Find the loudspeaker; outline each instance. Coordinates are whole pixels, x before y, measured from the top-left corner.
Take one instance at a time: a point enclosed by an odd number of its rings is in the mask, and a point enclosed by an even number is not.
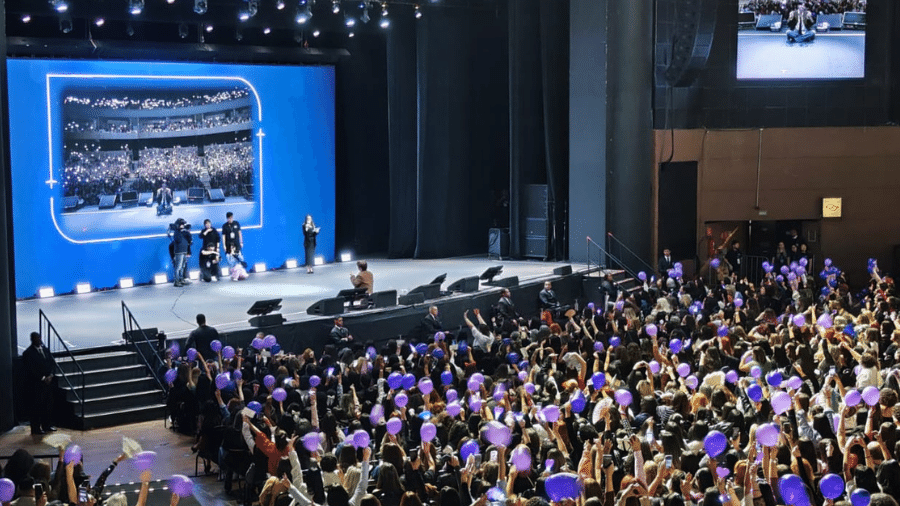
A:
[[[560,267],[556,268],[553,270],[553,274],[557,276],[566,276],[571,275],[573,271],[571,265],[567,265]]]
[[[783,21],[783,16],[780,14],[764,14],[760,15],[756,23],[756,29],[759,30],[769,31],[775,23]]]
[[[328,298],[317,301],[306,310],[309,315],[334,315],[343,313],[344,307],[344,298]]]
[[[441,296],[440,290],[441,286],[440,284],[428,284],[419,286],[409,291],[408,294],[422,293],[426,300],[437,298]]]
[[[548,185],[527,185],[525,193],[524,212],[526,218],[536,218],[546,220],[548,217]],[[547,233],[545,231],[541,236]]]
[[[453,292],[459,292],[468,293],[477,292],[479,287],[479,276],[471,276],[459,280],[448,286],[448,291]]]
[[[390,290],[388,291],[376,292],[372,294],[370,298],[372,307],[380,308],[396,306],[398,301],[397,290]]]
[[[281,308],[282,299],[270,299],[268,300],[262,300],[254,302],[252,306],[248,309],[247,314],[252,315],[263,315],[271,313]]]
[[[187,197],[188,203],[201,203],[205,200],[206,194],[206,190],[201,187],[189,188],[187,192]]]
[[[209,191],[209,198],[210,202],[225,202],[225,196],[223,190],[218,188],[211,188]]]
[[[525,218],[525,235],[528,237],[546,237],[548,234],[548,220],[545,218]]]
[[[138,193],[134,191],[129,191],[127,192],[122,192],[119,196],[119,200],[123,207],[123,208],[130,207],[136,207],[138,204]]]
[[[495,280],[489,285],[499,287],[504,287],[508,288],[517,287],[519,284],[519,279],[516,275],[511,277],[503,278]]]
[[[491,228],[489,231],[489,241],[488,252],[489,256],[496,256],[500,258],[509,256],[509,245],[510,241],[508,228]]]
[[[543,258],[547,257],[548,242],[546,237],[540,237],[534,236],[534,237],[525,237],[525,256],[532,258]]]
[[[409,294],[398,297],[398,305],[411,305],[424,303],[425,297],[423,293],[409,293]]]
[[[249,324],[253,327],[257,328],[277,326],[280,325],[286,321],[281,314],[275,313],[273,314],[260,315],[254,317],[249,320]]]
[[[692,85],[701,70],[705,68],[713,42],[719,0],[674,0],[678,3],[675,9],[677,15],[671,49],[672,59],[665,71],[665,79],[670,86],[679,87],[688,87]]]
[[[78,196],[70,196],[62,198],[63,211],[71,211],[77,209],[78,205]]]
[[[99,209],[111,209],[115,207],[117,200],[117,195],[101,195],[99,199]]]
[[[157,338],[158,332],[158,328],[149,328],[145,329],[133,330],[123,332],[122,336],[125,341],[129,343],[145,343],[147,342],[144,337],[152,343],[155,343]]]

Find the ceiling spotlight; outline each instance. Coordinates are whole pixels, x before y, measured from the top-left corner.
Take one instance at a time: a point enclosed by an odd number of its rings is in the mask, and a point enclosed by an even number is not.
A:
[[[345,18],[345,25],[350,28],[354,27],[356,24],[356,19],[352,17],[349,16]]]
[[[263,33],[266,35],[269,35],[271,33],[271,29],[270,27],[266,27],[263,29]]]
[[[206,13],[208,7],[207,0],[194,0],[194,13],[202,15]]]
[[[67,12],[69,8],[69,3],[65,0],[50,0],[49,4],[50,3],[54,9],[58,12],[63,13]]]
[[[243,10],[239,12],[239,20],[243,22],[249,20],[251,16],[250,15],[248,11]]]
[[[282,10],[284,9],[286,5],[284,0],[277,0],[276,5],[276,9],[278,10]]]
[[[132,15],[139,15],[142,13],[144,6],[144,0],[130,0],[129,4],[129,10]]]
[[[421,19],[423,15],[419,5],[415,5],[415,14],[414,14],[416,19]]]
[[[28,14],[24,14],[23,16],[22,14],[21,21],[24,23],[29,23],[31,20],[31,16]]]
[[[67,34],[71,32],[73,28],[73,24],[71,18],[67,17],[60,17],[59,22],[59,28],[62,33]]]
[[[388,17],[387,3],[384,3],[381,15],[381,19],[379,23],[379,26],[384,29],[388,28],[390,25],[390,21]]]
[[[105,22],[104,18],[100,17],[94,21],[94,22],[97,27],[102,27],[105,23]]]
[[[333,4],[332,11],[336,14],[340,12],[341,8],[341,4],[340,0],[333,0]]]
[[[181,39],[185,39],[188,35],[189,31],[188,30],[188,26],[184,23],[180,23],[178,28],[179,36]]]
[[[315,29],[312,33],[313,36],[317,38],[318,37],[319,37],[321,32],[320,31],[319,29]]]
[[[312,17],[312,13],[309,5],[304,6],[306,7],[302,7],[297,11],[296,22],[299,24],[304,24],[308,22]]]
[[[170,5],[175,3],[175,0],[167,0],[167,3],[170,4]]]
[[[350,33],[349,31],[348,37],[351,38],[355,37],[355,34],[352,30]]]
[[[208,24],[207,26],[206,24],[205,31],[208,33],[212,32],[214,28],[212,24]]]

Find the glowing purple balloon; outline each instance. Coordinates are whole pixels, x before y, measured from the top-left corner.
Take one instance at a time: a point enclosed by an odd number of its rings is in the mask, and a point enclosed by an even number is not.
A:
[[[531,469],[532,457],[529,449],[525,446],[520,445],[511,452],[511,461],[518,471],[528,471]]]
[[[474,378],[470,378],[467,383],[467,389],[473,392],[476,392],[480,390],[480,383],[476,382]]]
[[[239,370],[235,370],[232,375],[232,377],[234,381],[238,381],[242,380],[242,372]],[[290,381],[290,378],[286,378],[286,381]],[[288,384],[290,383],[285,383]]]
[[[484,384],[485,378],[483,374],[479,372],[477,372],[472,374],[471,378],[480,384]]]
[[[309,379],[309,383],[311,388],[315,388],[319,386],[321,383],[321,377],[317,375],[311,375]]]
[[[403,388],[407,390],[411,389],[415,386],[416,382],[415,376],[411,373],[408,373],[403,376],[401,384]]]
[[[227,373],[219,373],[215,379],[215,383],[216,387],[220,390],[224,389],[230,384],[230,379]]]
[[[316,432],[312,432],[305,434],[302,438],[303,445],[306,450],[311,453],[316,452],[318,449],[320,441],[320,435]]]
[[[683,362],[678,364],[676,370],[680,377],[684,378],[690,374],[691,370],[690,366],[687,362]]]
[[[858,488],[851,493],[850,497],[850,501],[853,506],[869,506],[871,499],[870,493],[866,489]]]
[[[827,258],[824,260],[824,264],[826,267],[830,267],[832,264],[833,263],[831,258]]]
[[[421,378],[418,383],[418,388],[421,393],[426,396],[430,394],[434,390],[434,386],[432,380],[426,377]]]
[[[268,335],[263,338],[263,347],[266,348],[270,348],[274,346],[277,342],[276,336],[272,335]]]
[[[805,316],[802,314],[798,314],[793,317],[793,322],[795,326],[800,327],[804,326],[806,323]]]
[[[713,430],[708,433],[704,439],[704,448],[709,456],[709,457],[714,458],[718,457],[726,448],[729,444],[727,438],[721,431]]]
[[[453,402],[458,400],[458,393],[455,389],[451,389],[446,392],[445,396],[448,403]]]
[[[263,338],[258,337],[254,337],[251,342],[251,347],[257,350],[261,350],[264,349],[264,342]]]
[[[661,368],[659,363],[657,361],[653,360],[649,363],[649,367],[651,374],[655,375],[659,374]]]
[[[263,408],[261,404],[257,401],[252,401],[247,404],[247,408],[251,409],[253,411],[258,414],[261,413]]]
[[[177,342],[173,342],[169,349],[170,349],[171,355],[173,357],[180,357],[180,347]]]
[[[775,370],[766,375],[766,382],[773,387],[779,387],[783,380],[782,374],[779,371]]]
[[[592,384],[595,390],[599,390],[601,388],[605,385],[606,381],[605,373],[598,371],[593,374],[591,378]]]
[[[730,370],[726,373],[725,378],[727,382],[733,384],[737,383],[738,379],[738,375],[737,371],[733,370]]]
[[[13,481],[7,478],[0,478],[0,502],[6,503],[11,501],[14,496],[16,487]]]
[[[692,390],[696,389],[699,385],[699,381],[697,377],[693,375],[691,375],[686,378],[685,377],[685,382],[686,386]]]
[[[580,497],[582,488],[582,483],[577,474],[571,473],[556,473],[545,480],[545,490],[549,498],[554,502],[559,502],[568,499],[576,499]]]
[[[452,417],[457,417],[461,413],[462,409],[459,403],[454,401],[447,404],[446,409],[447,413]]]
[[[585,409],[586,405],[586,400],[584,396],[581,392],[577,392],[575,396],[570,400],[571,407],[573,412],[577,413],[581,413]]]
[[[747,389],[747,394],[750,399],[754,402],[760,402],[763,397],[763,392],[761,386],[753,382]]]
[[[834,500],[841,496],[844,492],[844,482],[840,475],[834,474],[826,474],[820,481],[820,489],[824,497]]]
[[[264,386],[270,389],[274,387],[276,381],[274,376],[272,375],[266,375],[264,378]]]
[[[714,269],[718,269],[721,264],[721,260],[718,258],[713,258],[710,262],[711,267]]]
[[[478,455],[480,452],[480,448],[478,443],[475,439],[471,439],[462,445],[460,449],[460,453],[462,458],[462,462],[467,462],[469,455]]]
[[[830,329],[833,325],[833,319],[829,313],[824,313],[818,317],[817,322],[818,325],[826,329]]]
[[[621,338],[617,336],[612,336],[609,340],[609,346],[612,348],[619,346],[621,343]]]
[[[278,387],[280,388],[275,388],[273,392],[272,391],[272,396],[275,401],[281,402],[285,401],[287,397],[287,393],[285,389]]]
[[[437,433],[437,429],[435,425],[431,422],[427,422],[422,425],[420,431],[420,435],[423,442],[429,442],[435,439]]]
[[[547,422],[551,423],[555,423],[559,419],[560,415],[560,410],[558,406],[553,404],[551,404],[543,408],[542,412]]]
[[[387,421],[386,425],[386,429],[389,434],[394,435],[398,434],[402,430],[403,424],[402,420],[396,417],[392,417]]]
[[[880,392],[878,388],[874,386],[868,386],[863,389],[862,394],[862,398],[868,406],[874,406],[878,404],[880,396]]]
[[[469,407],[471,410],[476,412],[481,410],[483,403],[482,399],[476,395],[472,395],[469,399]]]
[[[851,390],[847,392],[847,393],[844,399],[844,403],[848,406],[853,407],[858,405],[862,400],[861,393],[857,390]]]
[[[631,392],[625,389],[621,389],[615,392],[615,399],[617,403],[621,406],[630,406],[633,400],[633,397]]]
[[[191,496],[193,492],[193,482],[187,476],[181,475],[173,475],[169,482],[169,487],[172,492],[182,498],[185,498]]]
[[[756,433],[756,438],[760,443],[762,445],[768,447],[773,447],[778,443],[779,429],[778,424],[772,423],[766,423],[758,427]]]
[[[523,382],[527,379],[528,375],[528,372],[524,370],[520,370],[517,376],[519,380]]]
[[[186,353],[186,354],[188,361],[192,361],[196,360],[197,354],[197,350],[194,348],[189,348]]]
[[[756,365],[755,365],[750,368],[751,377],[759,379],[762,374],[762,370],[760,366]]]
[[[779,479],[779,489],[782,499],[789,505],[803,506],[809,504],[808,498],[806,496],[805,487],[803,481],[799,476],[792,474],[786,474]]]
[[[448,386],[452,384],[453,380],[453,375],[451,371],[447,370],[446,370],[441,373],[440,378],[443,385]]]
[[[406,406],[408,402],[408,398],[406,394],[402,392],[399,392],[394,398],[394,404],[398,407],[402,408]]]
[[[676,338],[675,339],[671,339],[669,343],[669,347],[672,352],[673,353],[678,354],[682,350],[683,344],[681,340]]]
[[[536,391],[535,386],[533,383],[529,382],[524,384],[524,388],[526,392],[530,395],[534,395],[535,391]]]
[[[638,278],[642,281],[646,281],[647,277],[647,275],[644,271],[640,271],[638,274]]]
[[[214,340],[210,343],[210,347],[213,352],[218,353],[222,350],[222,343],[218,340]]]
[[[235,349],[231,346],[225,346],[222,350],[222,357],[229,360],[234,358],[235,354]]]
[[[790,389],[795,390],[799,390],[802,386],[803,382],[801,378],[797,376],[791,376],[787,381],[787,385]]]
[[[387,381],[389,388],[394,389],[399,389],[402,385],[402,374],[398,372],[393,372],[388,376]]]
[[[737,308],[741,308],[743,305],[743,299],[739,298],[735,298],[734,301],[734,306]]]
[[[435,341],[442,341],[445,339],[446,335],[444,332],[440,331],[438,332],[436,332],[434,336]]]
[[[177,370],[175,369],[171,369],[167,370],[164,376],[166,383],[170,383],[170,384],[174,382],[177,376]]]
[[[369,446],[370,441],[370,437],[368,433],[364,430],[358,430],[353,433],[352,443],[355,448],[364,448]]]
[[[492,396],[495,402],[499,402],[502,401],[505,395],[506,391],[502,384],[499,384],[495,389]]]
[[[717,335],[720,337],[725,337],[728,335],[729,329],[727,325],[722,325],[718,327],[717,331]]]
[[[509,428],[501,422],[495,421],[490,421],[485,426],[483,433],[483,437],[490,443],[495,445],[504,447],[508,446],[511,440],[511,432]]]
[[[650,336],[656,336],[658,332],[658,329],[656,325],[651,323],[645,326],[645,332]]]
[[[790,409],[792,401],[791,396],[787,393],[783,391],[777,391],[771,398],[771,405],[774,412],[779,415],[786,412]]]
[[[151,469],[154,465],[157,454],[152,451],[142,451],[133,456],[133,465],[137,470],[142,472]]]

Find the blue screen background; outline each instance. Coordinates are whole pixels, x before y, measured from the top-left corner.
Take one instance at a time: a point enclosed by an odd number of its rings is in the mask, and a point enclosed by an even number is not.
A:
[[[57,231],[49,199],[54,198],[59,213],[60,184],[49,187],[50,149],[48,131],[52,129],[53,169],[58,181],[62,172],[63,146],[60,106],[54,104],[48,130],[48,74],[76,74],[238,77],[245,79],[259,96],[262,119],[253,127],[264,132],[261,160],[263,175],[261,192],[262,228],[249,229],[258,219],[244,225],[244,257],[248,263],[265,262],[269,268],[280,267],[289,257],[304,262],[301,226],[305,214],[312,214],[321,231],[316,252],[330,262],[334,255],[335,195],[335,145],[334,68],[145,62],[116,62],[14,59],[8,61],[10,132],[16,286],[16,298],[33,297],[41,287],[52,286],[57,293],[71,292],[78,282],[89,282],[96,288],[114,287],[122,277],[133,277],[136,283],[149,283],[157,272],[172,274],[164,225],[179,216],[179,206],[158,232],[160,236],[87,243],[74,243]],[[58,100],[59,91],[69,84],[83,85],[83,77],[67,82],[66,77],[51,79],[50,100]],[[221,229],[226,209],[211,206],[208,217],[216,228]],[[196,255],[189,261],[189,268],[198,268]],[[203,223],[191,220],[196,233]],[[199,240],[195,235],[195,254],[199,249]]]

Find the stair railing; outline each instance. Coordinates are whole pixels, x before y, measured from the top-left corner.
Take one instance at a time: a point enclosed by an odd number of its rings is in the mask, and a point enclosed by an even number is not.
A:
[[[85,389],[86,383],[85,372],[66,343],[61,337],[52,323],[42,309],[39,309],[39,332],[42,342],[45,342],[48,349],[53,353],[54,344],[56,344],[55,348],[62,349],[69,358],[76,368],[78,377],[80,378],[80,387],[76,388],[73,384],[69,376],[58,363],[54,362],[57,370],[62,378],[68,386],[78,402],[82,420],[85,415]]]
[[[124,334],[131,337],[131,342],[147,368],[150,372],[151,377],[154,379],[162,392],[168,391],[159,377],[158,371],[165,367],[165,364],[157,352],[153,351],[150,358],[145,354],[140,345],[144,344],[148,345],[149,350],[155,350],[155,346],[145,330],[141,328],[133,314],[127,306],[124,301],[121,301]]]
[[[640,256],[637,254],[624,243],[616,237],[612,232],[607,232],[607,242],[608,250],[613,251],[616,245],[621,253],[622,249],[628,254],[626,255],[620,253],[620,257],[621,257],[631,260],[636,260],[639,264],[639,268],[643,267],[646,273],[656,273],[658,277],[661,277],[667,273],[660,273]]]
[[[628,275],[638,281],[638,274],[635,272],[627,265],[614,255],[610,253],[600,245],[589,237],[587,237],[588,265],[589,271],[591,267],[591,254],[592,246],[597,250],[598,256],[598,261],[597,265],[601,270],[613,266],[621,269],[628,273]]]

